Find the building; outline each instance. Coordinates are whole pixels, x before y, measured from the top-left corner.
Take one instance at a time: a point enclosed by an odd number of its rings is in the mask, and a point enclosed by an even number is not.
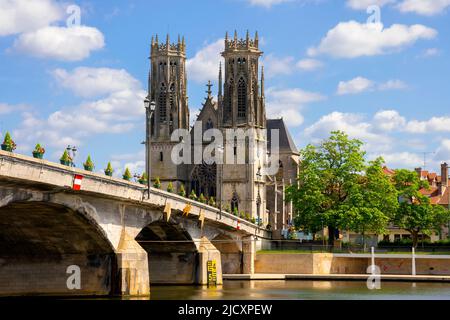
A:
[[[260,63],[260,58],[263,54],[259,47],[258,33],[252,39],[247,31],[245,39],[240,39],[235,31],[234,38],[225,37],[223,57],[225,65],[218,66],[218,90],[217,97],[213,96],[210,81],[208,85],[207,96],[193,127],[190,127],[188,99],[186,90],[188,77],[185,66],[186,58],[186,46],[184,37],[176,43],[171,43],[168,35],[165,42],[160,44],[158,37],[152,38],[148,94],[150,100],[155,102],[156,107],[150,122],[151,148],[151,179],[159,178],[164,189],[171,182],[177,191],[183,185],[189,194],[193,189],[197,195],[203,194],[207,198],[213,197],[220,206],[225,210],[247,214],[263,226],[272,229],[279,237],[292,221],[292,206],[284,202],[284,188],[297,178],[299,154],[283,119],[266,119],[264,84],[264,70]],[[223,157],[236,160],[241,156],[245,159],[242,163],[238,161],[221,163],[216,162],[195,161],[200,152],[204,153],[210,142],[203,139],[196,139],[196,127],[203,133],[210,129],[218,129],[224,138],[222,142]],[[178,129],[190,130],[192,152],[189,163],[176,165],[171,156],[175,146],[180,141],[172,141],[172,134]],[[273,174],[265,174],[263,168],[266,157],[275,153],[270,142],[272,129],[279,130],[280,143],[279,148],[279,170]],[[245,136],[227,136],[231,129],[235,132],[245,131]]]
[[[449,208],[450,192],[449,174],[448,170],[449,166],[445,163],[441,164],[441,174],[430,172],[421,168],[416,168],[415,170],[422,181],[428,181],[430,188],[423,188],[419,191],[430,199],[431,204],[444,206],[445,208]],[[374,246],[381,240],[393,242],[411,238],[411,234],[407,231],[392,225],[388,229],[388,233],[383,235],[370,234],[366,236],[366,242]],[[449,232],[448,226],[443,226],[442,231],[440,235],[434,233],[430,236],[422,235],[419,236],[420,239],[426,239],[433,242],[442,239],[447,239]],[[343,234],[343,240],[346,242],[361,244],[362,240],[361,235],[352,232],[344,231]],[[396,172],[384,166],[384,171],[386,175],[393,176]]]

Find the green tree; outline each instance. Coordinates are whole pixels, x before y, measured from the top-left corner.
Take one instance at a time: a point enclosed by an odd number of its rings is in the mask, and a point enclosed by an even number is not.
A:
[[[450,212],[440,205],[433,205],[428,197],[423,195],[420,191],[422,188],[429,189],[429,185],[427,181],[422,181],[415,171],[401,169],[395,171],[394,180],[395,186],[398,192],[399,206],[393,218],[393,223],[397,226],[407,231],[411,234],[414,247],[417,247],[419,234],[424,234],[428,235],[433,232],[440,232],[442,226],[450,220]]]
[[[196,194],[195,191],[196,190],[192,190],[189,196],[189,199],[196,201],[198,200],[196,199],[198,199]]]
[[[368,230],[377,234],[385,232],[386,227],[394,215],[398,207],[397,192],[389,176],[385,174],[383,167],[384,161],[381,157],[369,162],[369,166],[365,169],[365,173],[360,176],[356,184],[353,185],[351,191],[348,195],[348,200],[341,206],[345,213],[342,217],[342,225],[348,229],[361,234],[363,243],[364,250],[366,245],[365,237]]]
[[[172,182],[169,182],[168,186],[167,187],[167,191],[171,193],[175,190],[174,189]]]
[[[365,153],[362,149],[362,142],[356,139],[351,139],[343,132],[334,130],[329,138],[323,141],[318,146],[308,145],[301,153],[301,160],[297,184],[288,187],[286,192],[287,200],[293,202],[295,212],[294,221],[296,228],[309,232],[316,233],[324,226],[328,227],[329,235],[328,240],[330,245],[334,244],[336,230],[340,228],[346,228],[356,232],[365,233],[371,231],[377,232],[383,229],[393,211],[391,207],[395,202],[389,193],[389,179],[382,174],[381,158],[367,165],[365,159]],[[388,197],[388,201],[382,201]]]

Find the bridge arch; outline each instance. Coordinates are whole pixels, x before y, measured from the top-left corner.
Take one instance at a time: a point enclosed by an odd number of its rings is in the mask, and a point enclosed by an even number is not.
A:
[[[196,243],[188,231],[184,228],[182,224],[171,221],[167,222],[164,220],[158,220],[152,222],[143,228],[135,239],[143,249],[147,252],[148,258],[150,284],[192,284],[197,282],[198,253]]]
[[[4,205],[0,207],[0,269],[0,295],[22,295],[26,294],[63,295],[108,295],[114,293],[117,274],[117,263],[114,248],[103,230],[94,219],[82,211],[72,209],[66,206],[46,201],[22,201],[9,201]],[[80,289],[68,289],[67,280],[72,275],[67,273],[68,266],[77,265],[80,269]]]

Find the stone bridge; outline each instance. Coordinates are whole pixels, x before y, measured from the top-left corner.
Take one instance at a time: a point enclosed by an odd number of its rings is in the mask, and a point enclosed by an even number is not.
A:
[[[152,188],[149,196],[145,187],[139,184],[21,155],[0,151],[0,295],[27,295],[31,294],[58,295],[150,295],[150,284],[207,284],[207,261],[215,260],[217,267],[217,283],[222,284],[222,273],[254,273],[255,248],[261,238],[271,238],[270,233],[249,222],[207,205],[170,193]],[[81,285],[79,289],[66,285],[71,275],[69,266],[79,266]],[[82,175],[81,190],[74,190],[75,175]],[[189,203],[191,209],[189,215],[183,215],[183,211]],[[171,207],[170,217],[164,211],[168,202]],[[204,215],[204,225],[198,219]]]

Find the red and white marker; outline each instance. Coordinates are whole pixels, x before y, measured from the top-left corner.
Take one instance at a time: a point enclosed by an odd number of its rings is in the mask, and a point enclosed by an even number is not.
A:
[[[238,219],[237,223],[236,230],[240,230],[240,223]]]
[[[84,176],[80,175],[76,174],[75,176],[74,174],[73,186],[73,190],[79,190],[81,189],[81,185],[83,177]]]

